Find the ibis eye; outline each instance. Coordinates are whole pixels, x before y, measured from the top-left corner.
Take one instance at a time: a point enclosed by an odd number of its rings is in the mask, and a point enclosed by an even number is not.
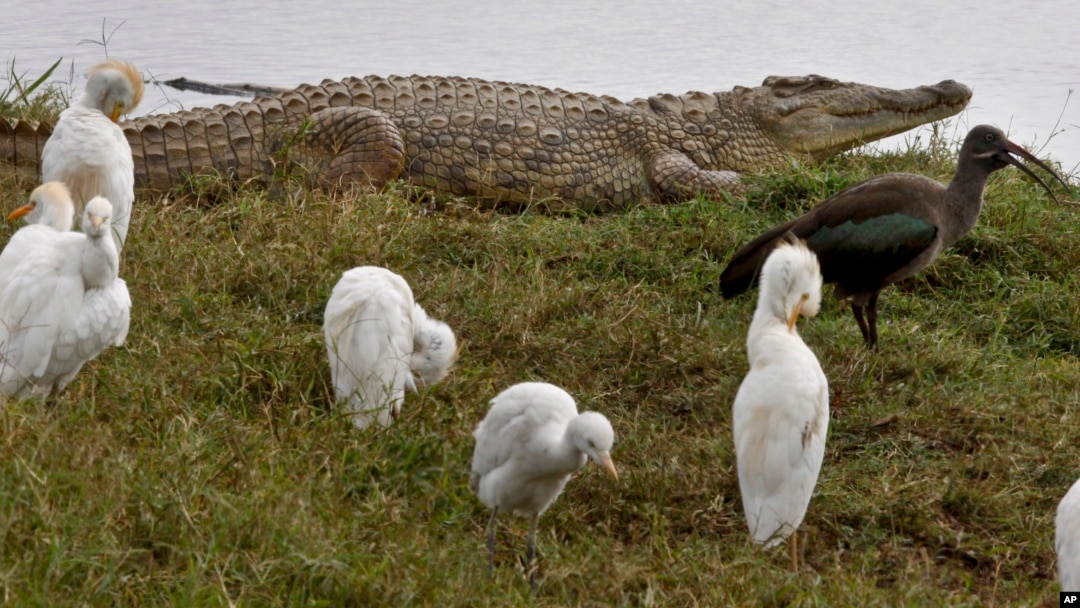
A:
[[[989,142],[994,141],[995,137],[996,136],[992,133],[987,133],[985,139]]]

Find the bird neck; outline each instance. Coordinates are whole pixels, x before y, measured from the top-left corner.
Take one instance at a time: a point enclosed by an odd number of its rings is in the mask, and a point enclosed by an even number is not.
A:
[[[751,323],[750,333],[754,332],[756,327],[759,332],[774,326],[786,328],[787,316],[790,310],[785,310],[786,306],[784,294],[775,289],[772,285],[762,282],[759,291],[757,305]]]
[[[972,230],[980,214],[983,204],[983,192],[990,173],[981,165],[961,162],[954,177],[947,187],[944,197],[945,207],[951,221],[945,223],[943,227],[945,232],[943,236],[944,246],[949,247]]]
[[[552,446],[546,464],[549,473],[562,475],[569,474],[584,466],[587,457],[577,444],[577,433],[574,428],[573,424],[569,424],[559,440]]]
[[[82,265],[82,274],[84,282],[88,288],[98,288],[105,287],[118,277],[118,255],[111,237],[107,235],[87,235],[83,248]]]
[[[56,210],[46,210],[41,217],[30,223],[34,223],[52,228],[60,232],[70,232],[73,228],[73,221],[74,209],[72,207],[65,211],[56,212]]]
[[[781,320],[767,308],[763,309],[759,307],[755,312],[747,336],[747,355],[752,367],[757,358],[764,352],[771,352],[775,349],[769,347],[778,341],[786,343],[793,339],[801,342],[796,328],[788,329],[786,320]]]

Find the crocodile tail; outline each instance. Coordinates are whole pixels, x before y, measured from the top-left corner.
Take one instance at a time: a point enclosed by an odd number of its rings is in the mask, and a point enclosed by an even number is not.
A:
[[[757,284],[762,266],[768,255],[781,239],[790,232],[801,218],[797,218],[768,230],[740,249],[734,254],[721,275],[721,288],[722,294],[725,299],[733,298],[743,293]]]
[[[40,173],[40,164],[41,154],[45,144],[52,132],[53,125],[45,122],[11,119],[0,117],[0,161],[17,167],[28,168]]]

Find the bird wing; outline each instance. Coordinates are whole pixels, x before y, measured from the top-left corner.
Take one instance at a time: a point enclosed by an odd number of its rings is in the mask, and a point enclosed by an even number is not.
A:
[[[75,233],[56,233],[48,240],[37,244],[12,272],[9,280],[0,289],[0,347],[4,365],[0,369],[0,389],[7,395],[24,395],[29,383],[38,382],[46,372],[59,335],[73,330],[82,301],[83,291],[82,280],[75,267],[68,263],[72,257],[70,248],[77,245],[82,236]]]
[[[780,359],[781,363],[751,369],[738,390],[733,409],[733,427],[741,495],[749,527],[757,542],[765,542],[780,532],[784,536],[801,522],[820,471],[828,425],[827,382],[811,352],[792,349],[792,357]]]
[[[59,181],[66,183],[79,206],[101,192],[102,186],[100,178],[111,169],[109,155],[103,155],[102,150],[109,150],[116,146],[111,127],[116,127],[102,112],[78,106],[72,106],[62,112],[42,151],[42,182]]]
[[[75,105],[63,111],[42,152],[42,169],[43,181],[62,181],[70,188],[75,204],[83,205],[95,196],[102,195],[113,205],[112,227],[119,247],[125,238],[134,197],[134,166],[131,148],[122,130],[100,111]]]
[[[939,220],[926,206],[912,206],[902,190],[871,180],[841,193],[830,199],[834,203],[820,209],[813,217],[793,227],[792,232],[804,240],[819,258],[825,283],[841,282],[848,292],[875,291],[883,286],[886,279],[928,250],[939,232]]]
[[[735,297],[756,284],[761,265],[780,237],[789,232],[806,241],[810,249],[818,256],[825,283],[837,282],[841,277],[868,277],[869,283],[854,286],[859,290],[874,291],[881,287],[879,280],[892,274],[926,251],[933,242],[939,230],[939,220],[935,209],[924,205],[914,205],[906,190],[896,186],[908,181],[926,188],[941,188],[940,184],[922,176],[903,174],[890,174],[867,180],[840,192],[806,214],[767,231],[737,251],[721,275],[721,286],[725,298]]]
[[[481,478],[510,461],[518,453],[544,449],[543,440],[556,434],[543,432],[549,427],[555,430],[563,429],[578,412],[573,399],[561,389],[544,383],[521,383],[502,392],[492,400],[488,413],[474,432],[476,443],[472,460],[470,485],[475,493]]]
[[[46,381],[55,384],[57,390],[62,389],[75,375],[85,363],[95,358],[110,345],[122,345],[126,339],[130,322],[131,299],[125,282],[121,279],[115,279],[108,287],[88,289],[83,295],[82,303],[73,326],[60,333],[57,337],[46,375]]]
[[[49,241],[58,232],[54,228],[37,224],[31,224],[22,227],[14,233],[0,254],[0,289],[4,288],[14,277],[24,273],[20,266],[23,262],[39,244]]]
[[[778,239],[789,232],[794,225],[803,218],[796,218],[768,230],[738,250],[729,261],[721,276],[721,288],[724,299],[728,299],[738,296],[757,284],[762,266],[769,252],[771,252]]]
[[[379,272],[358,272],[354,269],[345,274],[335,287],[326,310],[324,327],[333,380],[338,400],[348,400],[357,405],[365,404],[365,409],[398,406],[406,388],[411,385],[409,362],[413,344],[412,316],[413,302],[408,287]]]

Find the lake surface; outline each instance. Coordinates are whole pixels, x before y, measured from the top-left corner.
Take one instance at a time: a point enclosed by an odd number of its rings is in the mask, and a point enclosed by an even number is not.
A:
[[[165,4],[131,0],[16,2],[4,9],[0,57],[31,79],[61,57],[65,58],[56,77],[81,94],[84,70],[108,56],[132,61],[146,77],[163,80],[179,77],[218,83],[250,82],[281,87],[364,74],[426,74],[476,76],[612,95],[625,100],[665,92],[730,90],[735,85],[757,86],[766,76],[815,74],[899,89],[955,78],[976,92],[967,110],[951,121],[947,135],[960,139],[970,126],[987,122],[1005,129],[1012,140],[1060,163],[1067,174],[1080,172],[1080,97],[1080,50],[1080,2],[996,3],[972,1],[910,0],[901,5],[843,0],[788,2],[741,2],[626,0],[617,3],[600,0],[469,0],[372,2],[244,0],[230,2],[198,0]],[[149,86],[139,113],[153,113],[238,100]],[[886,148],[903,147],[928,135],[924,129],[885,140]]]

